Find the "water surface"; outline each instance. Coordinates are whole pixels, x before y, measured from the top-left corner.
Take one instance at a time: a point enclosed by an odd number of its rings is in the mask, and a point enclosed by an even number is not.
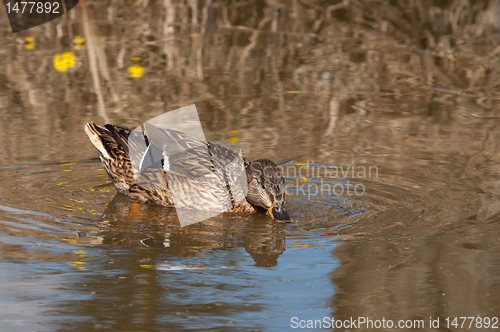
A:
[[[453,330],[443,319],[462,316],[499,317],[500,165],[497,106],[499,72],[494,2],[485,7],[427,3],[404,10],[387,4],[305,2],[202,2],[189,5],[155,1],[137,1],[123,7],[113,0],[78,6],[73,12],[47,24],[13,35],[2,11],[0,60],[0,322],[3,331],[282,331],[292,329],[292,320],[358,319],[424,320],[428,331],[429,317],[440,318],[439,330]],[[282,166],[287,182],[287,207],[293,219],[291,224],[277,223],[264,214],[242,215],[223,214],[206,221],[180,228],[174,209],[143,205],[136,209],[126,197],[116,193],[82,127],[89,121],[134,127],[162,113],[195,103],[207,138],[214,141],[228,141],[239,144],[247,158],[269,158],[277,161],[299,155],[305,155]],[[72,51],[76,61],[63,70],[54,63],[54,55]]]

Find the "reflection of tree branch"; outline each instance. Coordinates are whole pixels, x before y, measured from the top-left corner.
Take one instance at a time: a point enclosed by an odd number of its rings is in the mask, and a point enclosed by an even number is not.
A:
[[[273,18],[269,15],[269,11],[265,11],[265,16],[259,23],[257,29],[252,32],[250,39],[250,43],[244,47],[241,53],[240,61],[238,71],[238,75],[240,86],[240,94],[245,95],[246,93],[243,87],[245,86],[244,78],[246,66],[246,60],[251,52],[257,44],[257,40],[260,30]]]
[[[330,101],[329,120],[327,129],[325,132],[325,136],[328,136],[327,137],[332,135],[337,123],[339,119],[339,103],[338,96],[333,95]]]
[[[277,64],[276,53],[275,53],[271,51],[270,59],[269,63],[272,75],[276,85],[277,95],[278,93],[279,106],[279,110],[284,112],[285,108],[284,91],[283,85],[280,79],[279,75],[279,71],[277,67]]]
[[[175,44],[174,46],[175,36],[175,30],[173,24],[175,20],[175,7],[171,0],[164,0],[163,3],[166,13],[166,15],[163,26],[164,42],[163,50],[167,58],[167,67],[170,71],[174,71],[174,58],[178,53]]]
[[[246,46],[243,49],[241,53],[238,69],[238,78],[240,90],[240,94],[244,95],[245,94],[246,94],[245,86],[246,86],[244,78],[245,77],[246,61],[251,51],[257,44],[258,32],[253,32],[250,38],[250,43]]]
[[[332,19],[332,12],[339,9],[344,8],[346,8],[349,4],[349,0],[343,0],[343,1],[334,5],[329,5],[325,11],[325,16],[328,20]]]
[[[93,81],[95,92],[97,96],[98,102],[98,108],[99,114],[107,124],[109,122],[109,118],[106,112],[105,108],[103,95],[101,90],[101,86],[98,72],[97,61],[97,48],[99,48],[100,41],[96,39],[98,39],[95,33],[96,32],[90,21],[92,17],[93,6],[86,5],[82,6],[83,14],[83,22],[84,30],[87,42],[87,51],[89,62],[89,69],[91,73]],[[102,65],[101,70],[104,68],[108,68]]]
[[[193,46],[196,48],[196,54],[197,74],[199,81],[203,81],[204,77],[203,72],[203,56],[204,36],[206,32],[206,27],[208,20],[208,11],[211,4],[211,0],[206,0],[205,4],[202,10],[201,34],[202,35],[196,35],[196,41]]]
[[[487,11],[499,1],[484,2],[481,9],[478,2],[450,1],[438,6],[433,2],[421,1],[417,4],[403,1],[379,2],[356,0],[344,0],[332,5],[326,1],[290,0],[291,8],[283,7],[280,1],[207,1],[187,0],[183,2],[163,0],[160,13],[151,1],[136,1],[141,10],[120,6],[118,0],[110,0],[107,14],[85,4],[87,18],[82,22],[74,13],[47,25],[43,33],[48,36],[58,33],[54,48],[65,47],[73,32],[86,32],[88,58],[81,59],[81,50],[76,53],[80,68],[64,75],[49,73],[51,58],[42,52],[53,55],[53,50],[46,51],[41,42],[33,52],[40,52],[48,61],[48,67],[40,66],[33,71],[26,69],[27,77],[22,78],[33,92],[28,93],[11,71],[6,80],[14,83],[24,106],[40,101],[38,85],[48,76],[53,87],[65,86],[65,100],[81,114],[86,114],[85,108],[94,101],[86,102],[88,85],[84,78],[85,73],[91,73],[90,89],[96,96],[101,115],[107,106],[107,92],[126,101],[131,107],[116,116],[132,121],[194,102],[210,106],[210,112],[223,113],[223,120],[216,125],[219,130],[235,117],[235,109],[242,109],[243,117],[236,124],[249,126],[258,121],[259,126],[252,133],[278,119],[285,126],[290,126],[289,120],[300,122],[303,131],[317,131],[317,136],[357,130],[352,126],[361,123],[351,114],[355,108],[373,112],[399,112],[387,99],[418,100],[411,113],[424,109],[430,95],[448,100],[461,98],[458,114],[466,116],[471,111],[469,104],[491,109],[500,98],[497,90],[500,71],[498,39],[490,27],[497,14]],[[129,51],[142,56],[141,64],[147,68],[147,76],[140,80],[126,78],[121,69],[126,68]],[[20,39],[18,45],[0,49],[0,56],[32,62]],[[296,111],[286,112],[289,119],[272,116],[287,107]],[[1,102],[12,107],[14,97]],[[322,14],[313,4],[319,4],[325,9]],[[2,61],[4,69],[11,61]],[[314,22],[319,30],[313,34]],[[309,112],[297,111],[305,106]],[[313,144],[313,134],[307,138]],[[276,144],[283,144],[281,136]],[[116,85],[108,84],[115,78]]]

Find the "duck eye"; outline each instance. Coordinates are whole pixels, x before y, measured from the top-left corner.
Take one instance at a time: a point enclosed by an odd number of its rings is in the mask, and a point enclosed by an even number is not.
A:
[[[270,187],[270,183],[268,181],[264,180],[263,180],[261,184],[263,189],[266,190]]]

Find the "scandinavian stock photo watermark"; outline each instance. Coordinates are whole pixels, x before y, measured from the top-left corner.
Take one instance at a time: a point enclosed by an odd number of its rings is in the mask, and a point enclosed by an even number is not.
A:
[[[289,191],[293,190],[294,193],[305,196],[309,199],[316,196],[361,196],[366,194],[365,179],[379,178],[379,170],[378,166],[353,165],[345,166],[331,166],[315,163],[311,161],[307,161],[302,163],[288,164],[279,166],[287,181],[286,187]]]
[[[290,327],[293,329],[327,329],[331,328],[340,329],[425,329],[448,329],[452,328],[457,329],[499,329],[499,321],[498,317],[467,316],[468,317],[430,317],[427,319],[402,319],[396,320],[383,318],[379,319],[374,319],[367,317],[351,317],[347,319],[336,319],[332,317],[324,317],[321,319],[302,319],[298,317],[292,317],[290,321]]]

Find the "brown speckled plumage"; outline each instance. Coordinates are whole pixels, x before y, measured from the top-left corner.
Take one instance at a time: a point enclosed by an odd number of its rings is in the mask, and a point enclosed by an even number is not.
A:
[[[285,199],[284,180],[279,168],[271,160],[261,159],[250,161],[243,157],[245,169],[227,163],[238,157],[236,153],[219,145],[210,143],[191,140],[182,133],[174,131],[164,131],[156,133],[148,131],[152,135],[164,135],[163,139],[167,141],[166,149],[179,149],[184,151],[168,159],[168,171],[162,168],[143,170],[136,181],[130,155],[130,152],[138,147],[132,146],[136,140],[128,140],[132,132],[129,128],[108,124],[103,127],[90,123],[86,124],[85,131],[98,151],[105,170],[119,192],[138,202],[146,202],[166,206],[181,206],[198,206],[204,208],[222,208],[228,212],[239,213],[252,213],[262,209],[268,210],[273,218],[284,220],[290,219],[284,208]],[[246,175],[248,193],[245,200],[240,186],[234,184],[243,171]],[[199,150],[209,151],[210,157],[207,161],[196,157]],[[223,176],[226,186],[221,187],[219,182],[209,180],[220,180]],[[229,166],[234,168],[227,172],[219,171]],[[197,190],[198,187],[211,188],[207,196],[207,190]],[[148,137],[143,137],[148,143]],[[172,192],[177,193],[174,198]],[[227,174],[233,176],[228,178]]]

